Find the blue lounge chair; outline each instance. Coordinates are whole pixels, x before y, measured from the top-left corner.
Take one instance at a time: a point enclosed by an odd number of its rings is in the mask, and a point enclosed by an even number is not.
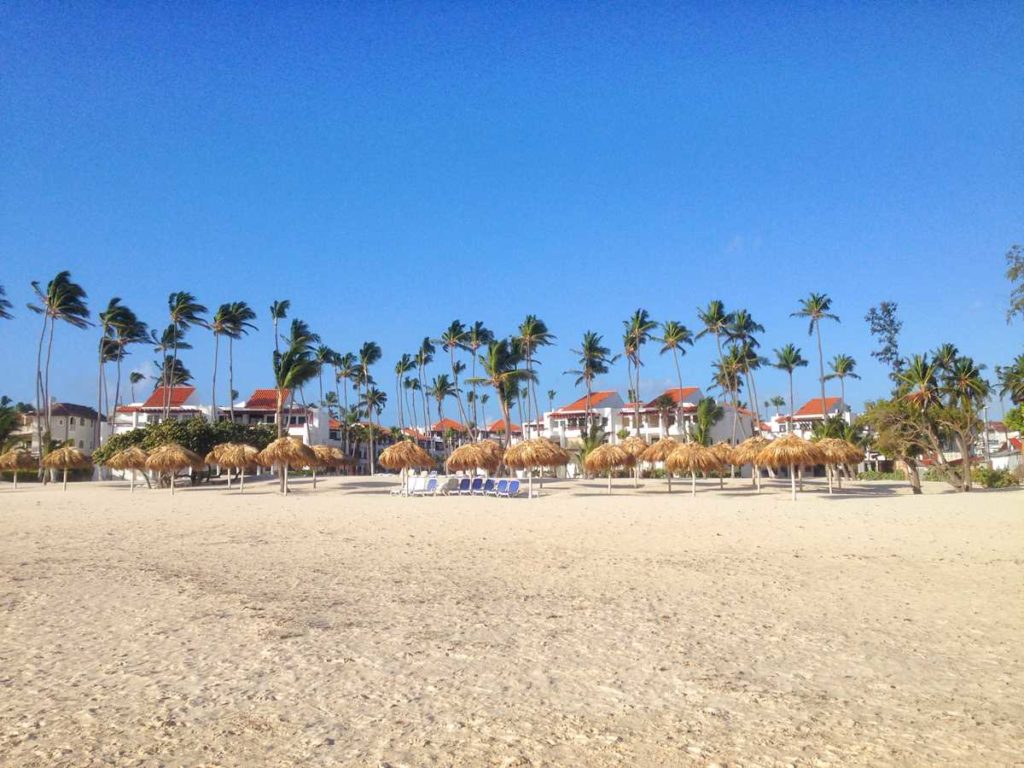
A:
[[[483,492],[484,479],[480,477],[473,478],[469,493],[473,495],[482,495],[484,491]]]
[[[483,485],[482,494],[488,495],[492,494],[495,485],[495,481],[489,477],[485,481]]]
[[[460,479],[458,487],[455,493],[459,495],[464,495],[470,493],[471,482],[470,478],[467,477]]]
[[[501,483],[499,483],[499,487],[495,495],[501,497],[510,498],[518,496],[520,488],[520,482],[518,479],[514,479],[509,481],[504,493],[501,488]]]
[[[507,495],[507,491],[509,483],[509,480],[505,479],[502,479],[497,482],[496,488],[492,491],[492,495],[497,496],[503,496]]]
[[[434,495],[437,490],[437,477],[429,477],[427,480],[426,485],[410,492],[414,495]]]

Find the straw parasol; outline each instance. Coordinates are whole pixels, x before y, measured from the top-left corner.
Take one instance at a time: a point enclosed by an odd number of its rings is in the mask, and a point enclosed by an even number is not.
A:
[[[23,470],[33,469],[37,467],[37,461],[28,450],[21,448],[13,448],[0,456],[0,469],[13,471],[14,489],[17,489],[18,477],[19,472]]]
[[[449,457],[446,463],[446,467],[449,472],[456,471],[468,471],[482,468],[490,474],[494,474],[500,465],[501,455],[497,454],[489,447],[483,447],[481,443],[470,443],[457,447]]]
[[[647,448],[640,456],[640,460],[652,463],[665,462],[670,454],[680,445],[673,437],[666,436],[660,439],[652,445]],[[666,475],[668,482],[668,492],[671,493],[671,485],[672,473],[666,469]]]
[[[761,450],[768,446],[770,441],[759,435],[748,438],[743,441],[733,449],[733,461],[738,467],[748,463],[752,465],[752,476],[758,492],[760,492],[761,486],[760,470],[756,459]]]
[[[642,455],[649,446],[647,442],[638,436],[631,436],[617,444],[630,456],[634,469],[634,488],[638,487],[639,474],[640,470],[639,466]]]
[[[719,469],[723,466],[721,460],[713,449],[696,442],[680,444],[669,456],[666,462],[666,468],[670,471],[676,471],[691,474],[691,495],[695,497],[696,489],[696,472],[707,472]]]
[[[148,454],[141,448],[137,446],[131,446],[115,454],[108,459],[105,463],[108,467],[122,471],[127,470],[131,470],[130,483],[130,491],[134,492],[135,479],[137,470],[145,470]]]
[[[92,467],[91,458],[78,449],[69,445],[47,454],[43,460],[43,467],[50,469],[58,469],[63,470],[63,490],[66,491],[68,470],[88,469]]]
[[[228,481],[228,488],[230,488],[230,469],[238,470],[240,493],[244,493],[244,478],[246,470],[251,470],[258,466],[257,457],[260,451],[249,445],[241,443],[228,443],[215,447],[217,454],[217,465],[229,470]]]
[[[533,498],[533,471],[538,468],[563,466],[570,461],[569,453],[549,439],[543,438],[535,438],[521,442],[509,447],[504,454],[503,461],[510,469],[522,469],[527,470],[528,485],[528,497]]]
[[[306,466],[314,466],[318,460],[314,451],[303,443],[300,439],[286,436],[276,439],[257,455],[257,463],[267,467],[278,467],[281,479],[280,489],[283,495],[288,494],[288,471],[290,467],[299,468]]]
[[[316,464],[311,465],[313,469],[313,486],[315,491],[317,483],[317,468],[327,469],[336,468],[342,466],[345,462],[345,458],[343,453],[337,448],[324,445],[316,445],[311,447],[316,456],[317,460]]]
[[[608,493],[611,494],[611,473],[614,468],[628,465],[632,460],[632,456],[617,445],[607,444],[602,444],[589,453],[584,462],[586,470],[594,473],[607,472],[608,480]]]
[[[178,470],[186,468],[201,470],[205,463],[203,457],[177,443],[168,443],[158,447],[151,452],[146,460],[145,465],[147,469],[161,473],[166,473],[170,475],[170,488],[172,496],[175,491],[175,475]]]
[[[419,468],[428,469],[434,466],[434,459],[430,454],[411,440],[402,440],[385,449],[380,455],[379,460],[380,465],[388,469],[401,471],[402,491],[403,495],[407,493],[406,473],[409,468]]]
[[[815,445],[793,434],[787,434],[772,441],[756,455],[756,464],[776,468],[787,467],[790,475],[792,499],[796,501],[796,467],[825,461],[822,452]]]
[[[855,445],[839,438],[824,438],[814,443],[821,452],[825,461],[829,484],[829,494],[833,493],[833,474],[837,478],[841,489],[841,475],[835,471],[836,465],[845,465],[862,461],[864,457],[863,452]]]

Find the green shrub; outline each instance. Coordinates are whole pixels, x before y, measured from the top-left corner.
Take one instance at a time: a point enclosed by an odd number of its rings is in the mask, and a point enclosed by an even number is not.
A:
[[[995,469],[984,466],[980,466],[972,469],[972,481],[976,484],[980,485],[986,488],[1003,488],[1015,486],[1018,484],[1016,477],[1009,470]]]
[[[881,471],[870,470],[859,473],[857,476],[857,480],[876,481],[905,481],[906,479],[904,472],[900,471],[883,472]]]
[[[203,457],[217,444],[227,442],[245,443],[261,450],[277,437],[276,427],[272,425],[245,425],[224,421],[212,424],[199,416],[187,421],[165,421],[158,424],[150,424],[140,428],[112,436],[93,453],[93,461],[102,463],[121,450],[133,446],[138,446],[148,451],[167,443],[175,442]]]

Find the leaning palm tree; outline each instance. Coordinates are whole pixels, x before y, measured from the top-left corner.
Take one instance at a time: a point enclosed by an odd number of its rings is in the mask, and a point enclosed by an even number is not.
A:
[[[172,347],[172,370],[176,367],[179,333],[181,337],[193,325],[204,328],[209,328],[208,324],[202,316],[209,310],[203,305],[199,304],[191,293],[183,291],[177,291],[170,294],[168,298],[168,307],[171,326],[178,332],[174,335]],[[171,388],[168,384],[164,392],[164,419],[168,417],[172,399],[171,394]]]
[[[87,294],[81,286],[73,282],[69,271],[61,271],[49,282],[44,290],[38,280],[30,283],[40,303],[27,305],[30,310],[42,315],[44,319],[37,352],[36,391],[36,420],[37,436],[40,448],[40,462],[47,451],[43,438],[43,425],[41,417],[45,403],[46,426],[49,431],[52,414],[52,407],[50,399],[49,376],[54,334],[57,322],[61,321],[81,330],[92,324],[88,320],[90,313],[86,302]],[[42,351],[49,330],[46,359],[44,368]]]
[[[10,311],[13,307],[12,303],[6,298],[6,291],[3,285],[0,285],[0,319],[11,319],[13,316]]]
[[[432,341],[429,337],[424,337],[422,341],[419,349],[415,356],[423,408],[424,420],[424,433],[429,432],[430,416],[427,395],[427,383],[425,373],[426,366],[432,362],[435,352],[435,348]]]
[[[271,305],[269,310],[273,326],[273,331],[275,348],[275,352],[280,352],[280,344],[279,325],[280,321],[286,319],[290,306],[290,300],[275,300]]]
[[[838,379],[840,384],[841,392],[840,402],[843,407],[846,404],[845,395],[845,378],[860,379],[860,376],[855,372],[856,362],[853,357],[845,354],[837,354],[830,362],[830,366],[831,372],[826,376],[826,380]]]
[[[812,293],[805,299],[801,300],[801,307],[797,312],[791,313],[791,317],[801,317],[809,320],[808,335],[816,334],[819,357],[819,378],[822,406],[822,417],[827,419],[827,406],[825,396],[825,382],[824,359],[820,327],[821,321],[827,319],[839,322],[839,317],[831,312],[831,299],[825,294]]]
[[[1011,402],[1017,405],[1024,403],[1024,353],[1017,356],[1010,365],[996,367],[996,374],[1000,384],[1000,397],[1009,396]]]
[[[136,402],[135,385],[140,383],[146,379],[145,374],[137,371],[132,371],[129,375],[129,382],[131,389],[131,394],[132,402]]]
[[[776,360],[773,367],[787,372],[789,385],[789,431],[794,431],[793,421],[795,414],[795,409],[793,389],[793,374],[798,367],[807,367],[808,361],[802,357],[801,350],[792,344],[788,344],[780,349],[774,349]]]
[[[256,326],[253,322],[256,318],[256,312],[244,301],[235,301],[227,305],[227,321],[223,332],[228,340],[228,372],[230,397],[229,404],[230,420],[234,423],[234,402],[237,398],[233,385],[233,342],[248,334],[249,330],[256,330]]]
[[[405,406],[403,394],[403,378],[405,374],[412,370],[415,364],[412,357],[409,353],[403,353],[395,365],[396,399],[398,413],[399,429],[404,429],[405,413]]]
[[[443,408],[444,400],[450,397],[455,397],[456,391],[453,383],[448,375],[443,373],[434,377],[427,390],[427,394],[435,400],[438,413],[439,423],[444,421],[444,412]]]
[[[211,388],[211,418],[213,423],[217,423],[216,386],[219,358],[219,343],[221,335],[225,334],[229,320],[228,315],[231,305],[224,303],[213,314],[209,327],[214,337],[214,357]]]
[[[477,320],[466,330],[466,340],[465,344],[470,353],[471,361],[471,379],[477,379],[477,361],[480,349],[490,343],[494,338],[493,332],[486,328],[482,321]],[[474,425],[479,424],[476,406],[478,398],[476,396],[476,386],[475,383],[472,387],[472,420]]]
[[[732,436],[731,445],[737,444],[737,433],[739,409],[739,394],[744,385],[744,372],[747,364],[745,350],[735,345],[730,345],[721,361],[713,364],[713,384],[724,394],[729,395],[733,404]]]
[[[402,383],[406,398],[405,407],[407,406],[412,428],[415,428],[419,420],[416,410],[416,403],[417,399],[415,394],[420,388],[419,379],[414,376],[405,376]],[[413,367],[415,367],[415,361],[413,361]]]
[[[505,433],[504,444],[506,448],[511,442],[511,405],[517,394],[521,383],[530,382],[535,374],[519,366],[524,361],[518,344],[512,344],[508,338],[490,342],[480,358],[482,376],[476,382],[493,388],[500,404]],[[485,394],[481,396],[481,404],[485,407],[490,396]]]
[[[609,348],[603,345],[603,337],[595,332],[591,331],[585,331],[580,348],[572,351],[578,358],[579,369],[569,370],[564,374],[576,376],[575,385],[583,384],[586,389],[585,424],[587,433],[591,428],[591,408],[593,384],[597,376],[607,374],[610,366],[618,359],[619,355],[611,356]]]
[[[98,377],[97,382],[97,414],[109,413],[109,408],[103,408],[104,396],[107,389],[105,371],[107,361],[117,361],[119,370],[123,351],[119,341],[125,333],[132,332],[139,322],[134,312],[121,303],[121,298],[115,297],[108,302],[107,308],[98,315],[100,329]],[[97,418],[94,431],[94,445],[99,446],[101,435],[101,419]]]
[[[625,355],[628,363],[627,368],[634,372],[634,378],[631,382],[635,392],[634,403],[634,424],[636,436],[640,435],[640,369],[642,365],[640,354],[642,346],[650,339],[653,331],[658,327],[658,323],[651,319],[647,309],[638,308],[623,324],[625,329],[623,339]]]
[[[435,342],[440,344],[445,351],[449,352],[456,401],[459,408],[461,422],[465,424],[467,420],[459,386],[458,370],[455,356],[456,350],[465,349],[467,344],[468,336],[465,326],[458,320],[453,320],[449,326]]]
[[[374,386],[369,386],[366,390],[361,403],[366,411],[369,421],[369,472],[371,476],[375,473],[376,456],[375,455],[377,426],[379,426],[379,418],[387,402],[387,394]],[[374,425],[374,414],[378,415],[378,425]]]
[[[550,346],[556,338],[549,330],[544,321],[535,315],[529,314],[520,325],[517,334],[514,338],[522,353],[526,369],[531,375],[531,379],[527,386],[529,390],[527,397],[527,418],[532,422],[539,418],[540,414],[539,404],[537,399],[535,383],[536,379],[534,367],[535,355],[539,347]],[[532,411],[531,408],[531,395],[532,397]]]
[[[680,430],[682,429],[682,420],[680,416],[682,405],[682,396],[683,383],[679,358],[686,353],[685,346],[693,346],[693,334],[685,325],[673,320],[661,323],[661,337],[656,339],[662,344],[660,355],[671,351],[677,375],[677,382],[680,392],[680,398],[677,404],[676,422]]]

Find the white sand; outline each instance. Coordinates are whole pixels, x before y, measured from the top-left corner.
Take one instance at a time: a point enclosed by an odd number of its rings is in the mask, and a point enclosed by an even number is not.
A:
[[[640,765],[1021,765],[1024,752],[1024,492],[946,493],[931,485],[926,496],[892,495],[894,486],[870,485],[830,500],[818,488],[791,504],[782,486],[757,498],[738,480],[729,491],[666,495],[660,482],[607,498],[602,483],[561,483],[535,501],[470,498],[395,499],[382,492],[387,482],[330,479],[314,494],[304,482],[285,500],[263,484],[242,497],[215,488],[181,489],[177,495],[110,484],[0,490],[0,766],[183,765],[525,766]]]

